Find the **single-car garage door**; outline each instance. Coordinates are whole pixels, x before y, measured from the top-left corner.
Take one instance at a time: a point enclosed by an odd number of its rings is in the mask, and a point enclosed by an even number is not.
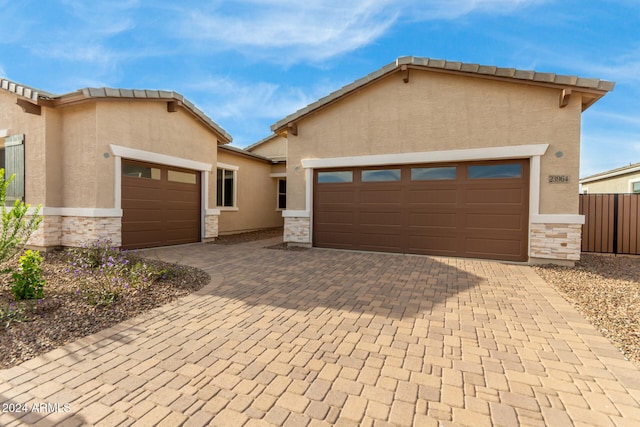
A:
[[[468,162],[464,163],[328,169],[314,170],[314,185],[313,244],[320,247],[507,260],[522,261],[527,260],[528,234],[528,209],[529,163],[526,159],[505,161]]]
[[[200,172],[196,171],[122,159],[122,173],[121,196],[123,213],[122,224],[122,247],[126,249],[142,248],[198,242],[200,238],[201,198]]]

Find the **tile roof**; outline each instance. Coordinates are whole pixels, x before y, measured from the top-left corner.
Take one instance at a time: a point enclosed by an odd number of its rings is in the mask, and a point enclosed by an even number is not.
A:
[[[41,91],[37,89],[24,85],[2,78],[0,78],[0,88],[32,101],[37,101],[41,97],[51,98],[51,97],[55,96],[47,92]]]
[[[149,99],[158,100],[177,101],[206,125],[225,139],[225,143],[232,142],[232,136],[228,133],[191,102],[182,95],[176,92],[160,90],[149,90],[106,88],[85,88],[77,91],[64,94],[54,94],[42,91],[1,78],[0,81],[0,89],[4,89],[28,100],[36,104],[44,103],[40,101],[59,101],[62,105],[66,99],[73,98],[79,96],[83,99],[118,98],[135,99]]]
[[[403,66],[443,72],[449,72],[459,74],[465,74],[478,77],[490,77],[502,79],[511,79],[515,82],[549,85],[556,85],[560,87],[570,87],[592,91],[608,92],[614,89],[615,83],[598,79],[548,73],[542,73],[530,70],[523,70],[512,68],[508,68],[419,57],[408,56],[399,58],[395,61],[353,82],[286,117],[271,126],[273,132],[281,129],[290,123],[332,102],[341,97],[389,74],[401,69]]]

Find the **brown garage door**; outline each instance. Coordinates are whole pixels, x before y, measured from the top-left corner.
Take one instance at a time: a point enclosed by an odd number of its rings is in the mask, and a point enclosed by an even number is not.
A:
[[[200,220],[201,216],[200,201],[200,172],[153,164],[123,160],[122,165],[122,247],[126,249],[141,248],[198,242],[200,238]]]
[[[315,247],[323,247],[508,260],[523,261],[527,260],[529,164],[527,159],[506,161],[474,162],[451,164],[329,169],[314,171],[314,198],[313,239]]]

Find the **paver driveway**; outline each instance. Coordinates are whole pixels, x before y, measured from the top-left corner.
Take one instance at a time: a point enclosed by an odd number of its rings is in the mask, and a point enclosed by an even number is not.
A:
[[[202,267],[212,275],[212,282],[197,293],[112,328],[80,340],[11,369],[0,371],[0,401],[5,411],[19,404],[59,404],[58,412],[45,414],[56,407],[38,407],[46,412],[0,413],[0,425],[155,425],[376,425],[434,426],[441,425],[636,425],[640,425],[640,373],[559,295],[526,266],[483,261],[324,250],[284,251],[264,248],[266,241],[230,246],[202,244],[154,250],[155,256]]]

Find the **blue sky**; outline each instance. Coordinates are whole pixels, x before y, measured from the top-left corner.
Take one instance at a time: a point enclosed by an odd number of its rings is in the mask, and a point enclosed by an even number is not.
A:
[[[636,0],[406,0],[218,0],[134,0],[106,1],[62,0],[0,0],[0,76],[59,95],[85,87],[106,87],[174,90],[184,95],[233,136],[235,146],[244,147],[270,135],[270,125],[302,107],[400,57],[409,55],[598,78],[617,82],[615,89],[583,114],[581,177],[640,161],[640,2]]]

